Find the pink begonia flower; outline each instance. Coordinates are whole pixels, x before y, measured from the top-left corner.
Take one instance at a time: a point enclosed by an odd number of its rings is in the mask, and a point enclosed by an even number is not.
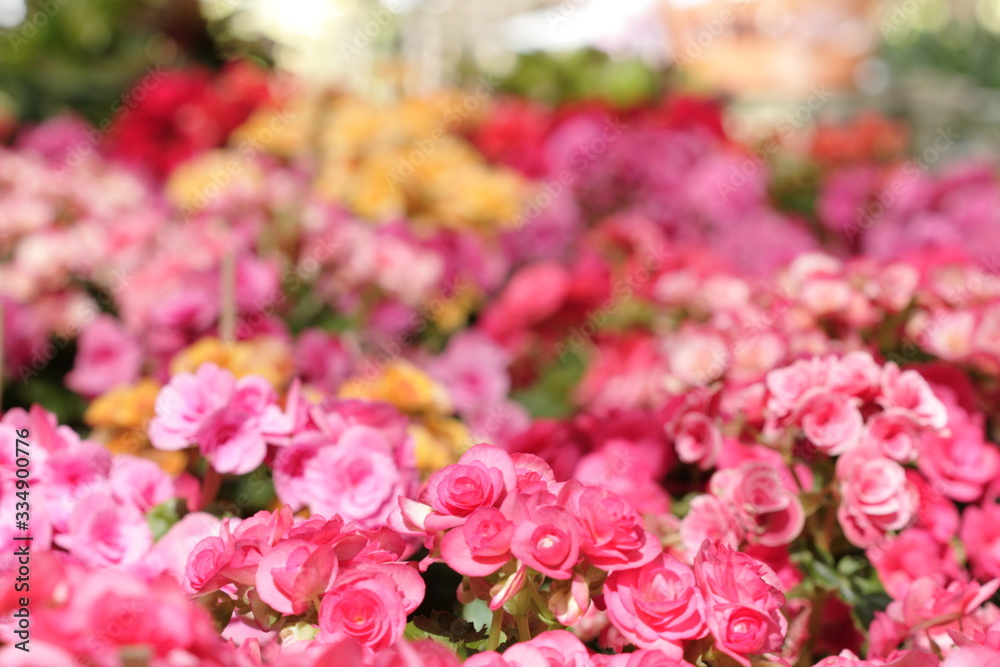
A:
[[[358,570],[343,575],[332,589],[322,598],[319,615],[320,638],[326,641],[347,636],[376,651],[392,645],[401,638],[407,622],[406,617],[419,605],[424,593],[424,583],[417,571],[405,565],[390,568],[386,566],[369,570]]]
[[[938,626],[945,626],[970,617],[1000,589],[1000,579],[994,579],[984,584],[973,581],[953,581],[943,586],[938,577],[924,577],[914,581],[909,587],[904,598],[891,602],[884,613],[895,626],[895,631],[901,640],[910,634],[920,636]],[[883,622],[884,627],[877,633],[872,628],[873,640],[880,634],[884,636],[892,629],[888,622]],[[882,642],[882,647],[892,649],[896,644]]]
[[[174,376],[157,396],[155,404],[155,416],[150,425],[149,432],[150,440],[155,447],[166,450],[181,450],[192,444],[195,434],[202,429],[207,420],[227,407],[232,400],[236,387],[236,379],[230,372],[212,363],[204,363],[194,373],[181,373]]]
[[[765,383],[769,393],[768,410],[778,417],[782,417],[796,410],[804,399],[808,398],[817,388],[822,388],[827,382],[832,370],[832,359],[811,358],[797,361],[788,366],[776,369],[767,374]]]
[[[558,622],[567,627],[574,626],[586,613],[591,606],[590,585],[584,576],[577,571],[570,580],[558,580],[549,585],[548,607]]]
[[[580,531],[572,514],[565,508],[553,504],[532,509],[523,508],[514,512],[515,527],[511,540],[511,551],[515,557],[537,571],[556,579],[568,579],[572,577],[572,570],[579,560],[580,554]]]
[[[939,580],[942,585],[960,577],[960,569],[952,547],[938,541],[929,533],[918,528],[909,528],[895,538],[881,542],[867,550],[866,554],[873,564],[886,591],[893,599],[905,598],[911,584],[918,579],[925,577],[931,577]]]
[[[920,500],[919,510],[914,525],[926,531],[941,543],[947,543],[958,534],[960,521],[959,511],[955,504],[943,495],[934,487],[938,486],[929,482],[918,470],[907,469],[907,479],[916,487]]]
[[[737,468],[718,471],[712,478],[710,485],[713,493],[727,502],[733,515],[739,522],[746,536],[751,542],[767,546],[787,545],[801,533],[805,523],[805,513],[793,480],[786,469],[784,475],[778,466],[762,461],[750,461]]]
[[[335,552],[330,546],[321,546],[302,540],[291,539],[279,543],[260,560],[256,575],[256,590],[261,599],[272,608],[283,614],[303,614],[312,604],[314,599],[318,599],[332,587],[338,571],[338,560]]]
[[[507,563],[512,557],[510,549],[515,525],[500,511],[491,507],[479,507],[471,513],[464,524],[449,531],[441,541],[441,553],[444,560],[455,571],[467,576],[482,577],[493,573]]]
[[[842,499],[836,513],[847,539],[863,549],[877,544],[887,532],[900,530],[909,525],[916,515],[919,503],[918,489],[908,479],[905,470],[896,462],[881,455],[877,450],[863,448],[850,451],[837,461],[837,477],[840,483]]]
[[[124,454],[120,454],[114,458],[109,478],[109,486],[115,498],[121,501],[132,505],[144,513],[174,496],[174,484],[168,475],[152,460]]]
[[[432,474],[420,496],[420,502],[410,501],[403,497],[399,499],[403,519],[412,530],[419,532],[445,530],[462,525],[471,513],[480,507],[499,507],[515,489],[517,480],[513,462],[509,454],[501,449],[487,444],[480,444],[471,448],[459,458],[458,462]]]
[[[705,600],[696,583],[692,569],[671,556],[664,554],[640,568],[613,573],[606,580],[604,597],[610,622],[632,643],[642,648],[662,650],[670,657],[678,659],[683,657],[682,641],[703,638],[707,633]]]
[[[260,465],[266,456],[268,438],[287,436],[294,424],[294,419],[280,410],[274,390],[267,381],[258,376],[247,376],[237,380],[230,372],[211,363],[200,365],[194,375],[187,373],[178,374],[159,393],[156,400],[156,414],[150,426],[150,440],[156,448],[176,451],[195,443],[217,472],[239,474],[250,472]]]
[[[203,512],[193,512],[184,516],[176,523],[158,540],[143,564],[156,573],[164,572],[172,576],[189,593],[195,593],[186,577],[186,569],[187,559],[201,541],[210,536],[218,536],[222,520],[210,514]]]
[[[681,520],[680,529],[681,540],[685,551],[692,559],[704,541],[713,543],[722,544],[735,549],[745,537],[745,531],[725,502],[710,494],[703,494],[694,497],[691,501],[687,515]]]
[[[609,438],[599,449],[580,458],[573,474],[573,478],[587,485],[606,489],[622,497],[637,511],[644,514],[662,514],[668,511],[670,504],[669,496],[655,477],[655,467],[649,464],[649,446],[644,442],[635,442],[621,438]]]
[[[275,513],[262,511],[247,519],[240,521],[226,518],[222,521],[220,534],[207,537],[197,544],[188,557],[185,572],[186,585],[198,593],[209,593],[233,582],[249,586],[254,585],[262,554],[282,538],[292,525],[293,517],[287,505]]]
[[[95,493],[80,501],[73,513],[67,527],[67,532],[55,536],[54,541],[87,567],[100,568],[118,565],[133,565],[146,556],[153,544],[152,535],[145,516],[136,507],[118,502],[107,492]]]
[[[109,316],[101,315],[85,328],[78,339],[78,350],[73,369],[66,377],[66,386],[87,397],[95,397],[117,386],[131,383],[138,379],[144,355],[139,344],[125,330],[117,320]]]
[[[388,649],[379,652],[375,657],[375,667],[459,667],[460,662],[454,651],[430,638],[409,642],[402,640]],[[337,666],[341,665],[337,655]]]
[[[468,415],[479,413],[504,400],[510,388],[510,381],[506,370],[511,358],[505,350],[483,334],[467,330],[451,338],[444,353],[429,362],[427,371],[446,387],[456,410],[461,414]]]
[[[973,573],[979,578],[984,580],[1000,577],[1000,505],[990,502],[980,507],[968,506],[963,513],[960,537],[970,560]]]
[[[995,444],[985,441],[982,415],[974,417],[958,407],[949,411],[948,424],[949,434],[928,433],[924,435],[917,464],[920,470],[940,493],[949,498],[961,502],[974,502],[980,498],[986,488],[1000,472],[1000,451]]]
[[[952,653],[941,663],[941,667],[1000,667],[1000,649],[977,646],[967,646],[958,649]]]
[[[297,373],[304,383],[311,385],[331,394],[336,393],[340,387],[350,377],[354,361],[347,345],[339,338],[321,329],[314,328],[303,331],[297,339],[294,351]]]
[[[788,626],[781,609],[786,601],[778,577],[768,566],[747,555],[735,551],[727,547],[706,542],[697,555],[693,568],[699,586],[705,599],[708,626],[719,647],[747,667],[751,664],[747,656],[769,653],[780,649]]]
[[[591,657],[595,667],[694,667],[689,663],[681,659],[669,657],[667,653],[656,650],[641,649],[631,653],[612,655],[606,655],[596,654]]]
[[[864,351],[852,351],[839,358],[833,368],[829,378],[829,386],[833,391],[865,401],[873,399],[879,393],[882,369],[869,353]]]
[[[916,460],[921,441],[921,427],[913,418],[911,412],[897,408],[890,408],[869,418],[862,439],[863,446],[876,448],[885,456],[901,463],[906,463]]]
[[[276,494],[280,501],[290,506],[296,511],[310,505],[314,491],[307,485],[305,476],[311,462],[324,447],[331,446],[332,442],[328,436],[318,431],[305,431],[292,436],[290,442],[284,446],[277,448],[277,452],[271,465]]]
[[[47,459],[45,477],[46,482],[42,492],[47,501],[48,512],[54,528],[61,531],[68,530],[70,518],[75,512],[80,502],[95,493],[107,489],[112,460],[110,453],[103,445],[90,441],[82,441],[74,434],[72,438],[60,439],[62,449],[51,452]]]
[[[881,381],[881,395],[877,400],[885,408],[900,408],[911,413],[918,423],[938,431],[948,425],[949,417],[946,407],[935,394],[925,379],[914,370],[901,371],[895,363],[889,361],[883,369]]]
[[[671,430],[674,438],[676,451],[680,461],[690,464],[697,464],[700,469],[707,470],[715,465],[722,447],[722,433],[710,417],[701,413],[692,411],[683,414]]]
[[[392,447],[381,432],[368,426],[353,426],[348,428],[334,445],[322,447],[304,464],[303,482],[306,486],[311,511],[326,516],[339,515],[348,520],[355,520],[367,527],[383,526],[389,514],[397,505],[397,499],[407,491],[405,481],[392,455]]]
[[[806,438],[821,452],[830,456],[840,455],[856,446],[860,439],[864,422],[857,405],[858,400],[833,391],[819,390],[807,399],[803,400],[796,411],[797,417]]]
[[[593,664],[586,648],[576,636],[564,630],[551,630],[542,633],[528,641],[515,644],[504,652],[503,657],[509,667],[591,667]]]
[[[640,567],[653,560],[662,551],[659,539],[645,529],[641,518],[623,498],[604,489],[584,487],[580,482],[570,481],[563,486],[558,498],[558,504],[568,510],[576,518],[580,536],[580,550],[591,564],[607,572],[630,569]]]

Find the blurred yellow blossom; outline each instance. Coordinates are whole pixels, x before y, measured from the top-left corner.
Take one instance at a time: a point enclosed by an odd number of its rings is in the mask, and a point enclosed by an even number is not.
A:
[[[231,344],[227,344],[215,337],[204,338],[176,354],[170,364],[171,374],[175,375],[184,372],[193,373],[204,363],[211,362],[230,371],[237,377],[256,375],[264,377],[279,391],[287,385],[294,373],[294,365],[288,345],[278,337],[264,335]]]
[[[103,443],[114,454],[129,454],[154,460],[169,474],[177,476],[187,465],[187,456],[183,451],[174,452],[157,450],[151,447],[147,435],[148,424],[155,414],[155,400],[160,388],[159,382],[145,378],[134,384],[118,387],[96,398],[90,405],[84,415],[84,422],[92,428],[91,439]]]
[[[340,398],[348,398],[374,400],[391,403],[401,411],[411,415],[426,412],[437,414],[451,412],[450,400],[444,388],[433,380],[429,375],[408,361],[398,359],[392,361],[372,379],[356,377],[346,382],[341,388],[339,394]]]
[[[378,104],[349,95],[302,97],[287,104],[284,111],[260,111],[236,132],[233,142],[243,148],[250,145],[285,157],[313,150],[320,161],[314,185],[319,196],[341,203],[361,217],[378,222],[402,218],[410,219],[416,227],[467,229],[489,232],[513,225],[529,192],[527,181],[511,169],[490,164],[459,134],[484,112],[486,101],[468,105],[469,96],[452,91],[421,97],[407,97],[391,104]],[[189,184],[200,182],[193,176],[185,176],[175,188],[180,192],[199,192]]]
[[[220,149],[203,153],[181,164],[172,171],[166,185],[166,193],[171,202],[183,210],[190,209],[199,210],[205,207],[213,199],[226,190],[257,191],[263,186],[264,176],[259,166],[236,151]]]

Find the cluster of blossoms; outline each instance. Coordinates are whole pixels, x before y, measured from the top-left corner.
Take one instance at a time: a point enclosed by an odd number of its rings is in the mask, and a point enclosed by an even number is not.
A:
[[[18,408],[6,412],[0,425],[0,431],[14,443],[18,431],[32,433],[31,486],[30,498],[33,547],[40,550],[58,548],[65,551],[72,561],[90,568],[131,567],[143,560],[154,546],[154,538],[145,516],[152,508],[173,498],[197,496],[197,481],[189,475],[172,478],[151,460],[127,455],[112,456],[99,442],[81,439],[70,427],[57,425],[55,416],[35,405],[28,413]],[[6,516],[13,517],[18,502],[15,459],[12,451],[0,460],[0,504]],[[0,531],[0,543],[3,547],[0,569],[7,570],[15,566],[15,525],[12,518]]]
[[[314,405],[301,397],[298,383],[292,385],[283,410],[278,404],[276,392],[264,378],[252,374],[237,379],[231,372],[212,363],[204,363],[193,373],[178,373],[159,393],[148,433],[153,447],[173,452],[194,445],[216,473],[244,475],[257,469],[266,459],[270,462],[277,498],[297,510],[305,507],[320,514],[340,517],[371,527],[384,525],[399,496],[413,494],[417,483],[414,444],[407,432],[408,420],[390,404],[355,400],[327,399]]]
[[[654,107],[617,112],[595,104],[551,111],[525,102],[444,95],[377,106],[349,97],[309,102],[240,67],[215,78],[198,71],[168,75],[152,104],[117,120],[103,153],[68,159],[91,130],[81,121],[59,118],[19,135],[0,155],[0,287],[12,404],[28,405],[54,387],[87,400],[85,438],[38,406],[4,412],[0,433],[31,432],[34,663],[11,646],[15,600],[0,590],[0,660],[4,664],[131,664],[137,649],[153,664],[525,667],[979,667],[1000,661],[1000,450],[994,442],[1000,355],[1000,289],[989,226],[999,181],[990,168],[966,165],[936,178],[900,162],[902,136],[877,119],[859,123],[849,143],[818,133],[814,153],[823,179],[813,211],[820,235],[770,197],[781,183],[723,132],[718,103],[671,97]],[[15,463],[0,453],[0,572],[14,571]],[[63,423],[79,426],[79,414],[53,399]]]
[[[400,561],[408,550],[405,541],[396,533],[387,529],[365,530],[338,517],[328,520],[316,514],[307,519],[295,519],[287,506],[276,512],[261,512],[245,520],[223,520],[219,536],[206,537],[195,546],[187,562],[184,585],[197,595],[217,594],[216,606],[235,614],[227,625],[249,622],[259,631],[284,635],[290,647],[296,640],[318,638],[320,644],[350,638],[373,652],[390,647],[402,638],[408,615],[415,610],[424,597],[424,583],[415,567]],[[304,641],[297,650],[317,650],[316,646]],[[241,631],[237,626],[230,631],[237,634]]]

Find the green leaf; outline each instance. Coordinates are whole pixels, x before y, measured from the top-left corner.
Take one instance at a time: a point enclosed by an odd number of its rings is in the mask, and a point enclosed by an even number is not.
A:
[[[147,513],[146,518],[155,541],[161,539],[175,523],[180,520],[181,512],[180,504],[184,501],[175,498],[166,501],[154,507]]]
[[[431,635],[444,638],[451,644],[463,644],[480,640],[486,638],[486,633],[481,630],[477,630],[473,624],[463,618],[459,618],[448,612],[434,611],[428,616],[419,616],[414,618],[412,622],[415,628]]]

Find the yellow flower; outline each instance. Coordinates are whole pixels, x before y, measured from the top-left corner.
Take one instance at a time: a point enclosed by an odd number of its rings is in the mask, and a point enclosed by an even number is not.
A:
[[[92,401],[84,415],[84,422],[93,428],[124,429],[140,427],[153,417],[155,400],[160,388],[159,383],[149,378],[143,378],[135,384],[115,388]]]
[[[155,380],[145,378],[134,384],[113,389],[93,401],[84,415],[84,421],[93,428],[90,439],[103,443],[113,454],[129,454],[150,459],[159,464],[168,474],[175,476],[184,470],[187,464],[187,454],[182,451],[169,452],[157,450],[151,447],[147,436],[148,426],[155,413],[154,406],[160,386]]]
[[[453,92],[422,98],[406,98],[391,106],[378,106],[348,96],[331,103],[321,131],[321,163],[314,187],[320,196],[342,203],[361,217],[377,222],[404,217],[411,219],[418,228],[439,228],[472,229],[486,233],[512,225],[521,209],[527,193],[527,182],[512,170],[487,164],[480,153],[457,133],[474,120],[482,109],[468,109],[462,104],[469,99]]]
[[[200,210],[223,191],[233,188],[249,191],[257,190],[262,186],[264,178],[259,166],[236,151],[220,149],[203,153],[175,168],[168,179],[166,186],[167,196],[174,204],[182,209]]]
[[[285,104],[283,109],[269,108],[257,109],[245,123],[235,130],[228,141],[241,155],[251,155],[261,151],[286,157],[297,155],[308,149],[314,140],[318,116],[321,111],[322,97],[301,95]]]
[[[338,393],[341,398],[354,398],[381,401],[393,404],[401,411],[410,414],[423,412],[442,413],[451,412],[450,400],[444,388],[433,380],[423,371],[407,361],[398,359],[391,362],[373,379],[355,378],[345,383]]]
[[[278,390],[284,388],[291,379],[294,369],[291,353],[284,341],[276,337],[264,335],[245,341],[241,341],[228,345],[219,339],[212,337],[204,338],[176,354],[170,364],[171,374],[175,375],[183,372],[194,373],[201,364],[210,362],[229,370],[238,378],[250,375],[258,375],[264,377]]]
[[[414,439],[417,468],[424,474],[428,474],[455,462],[461,454],[471,446],[471,437],[465,425],[457,419],[444,417],[437,415],[430,415],[417,422],[411,423],[409,433]]]

